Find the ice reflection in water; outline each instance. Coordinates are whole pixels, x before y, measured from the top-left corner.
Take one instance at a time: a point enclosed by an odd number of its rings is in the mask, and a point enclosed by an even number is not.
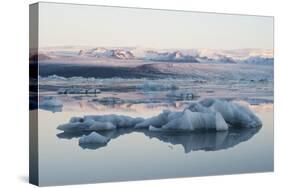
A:
[[[142,133],[150,139],[155,138],[162,142],[167,143],[173,145],[182,145],[186,154],[192,151],[197,151],[201,150],[206,151],[214,151],[226,149],[233,147],[252,138],[262,128],[252,128],[248,129],[231,129],[227,131],[221,132],[211,131],[205,132],[170,132],[152,132],[145,129],[118,129],[111,131],[103,131],[97,132],[111,140],[118,138],[120,136],[134,132]],[[64,132],[57,134],[57,137],[61,139],[70,139],[79,137],[90,134],[92,132]],[[80,144],[80,147],[84,149],[91,149],[95,150],[105,146],[108,144]]]

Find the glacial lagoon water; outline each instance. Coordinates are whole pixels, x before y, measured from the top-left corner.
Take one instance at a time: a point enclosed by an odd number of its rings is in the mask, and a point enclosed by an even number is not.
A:
[[[66,134],[56,129],[58,125],[68,122],[71,117],[88,115],[93,114],[120,114],[132,116],[138,116],[149,117],[160,113],[168,105],[136,104],[104,105],[95,103],[94,105],[85,100],[74,101],[69,99],[69,97],[64,97],[64,107],[54,112],[49,110],[39,109],[39,178],[42,185],[54,185],[117,181],[137,180],[163,178],[171,178],[227,174],[261,172],[273,171],[273,103],[264,103],[256,105],[250,105],[250,108],[259,116],[263,123],[262,127],[257,129],[243,130],[231,130],[226,132],[194,133],[174,135],[154,133],[149,133],[149,131],[139,131],[123,130],[104,134],[114,134],[114,138],[104,147],[79,146],[78,140],[81,135],[89,133]],[[175,105],[167,107],[177,110],[183,108],[184,105]]]
[[[194,71],[194,76],[174,78],[149,79],[143,78],[107,78],[101,79],[77,77],[68,78],[55,76],[39,77],[39,105],[48,97],[54,97],[63,103],[63,107],[52,107],[40,106],[39,113],[39,177],[41,185],[56,185],[90,183],[167,178],[202,176],[273,171],[274,136],[273,131],[273,68],[269,66],[249,67],[245,69],[233,65],[231,69],[224,65],[211,71],[208,66],[207,72]],[[232,100],[247,105],[261,120],[264,126],[254,129],[231,130],[223,132],[211,132],[179,133],[175,134],[150,132],[146,130],[133,131],[128,129],[100,133],[113,138],[105,146],[85,145],[79,145],[78,139],[82,136],[90,133],[80,132],[70,134],[57,130],[58,126],[68,122],[73,117],[82,117],[86,115],[102,115],[109,114],[126,115],[132,117],[149,117],[157,115],[165,109],[169,109],[173,111],[182,111],[188,104],[206,98],[214,98]],[[85,89],[97,88],[102,91],[97,94],[57,94],[58,89],[65,87]],[[216,70],[219,68],[232,71],[232,75]]]

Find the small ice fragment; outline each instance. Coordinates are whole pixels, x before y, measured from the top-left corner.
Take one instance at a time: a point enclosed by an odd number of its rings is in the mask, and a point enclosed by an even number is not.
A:
[[[106,137],[101,135],[96,132],[92,132],[92,133],[86,136],[85,135],[80,138],[79,140],[79,144],[104,144],[108,143],[109,139]]]
[[[40,104],[40,106],[45,107],[59,107],[63,106],[62,100],[61,102],[60,100],[53,97],[44,97],[44,100],[38,104]]]
[[[61,89],[58,89],[57,93],[60,94],[66,94],[67,92],[68,91],[64,88],[59,88]]]
[[[100,89],[88,89],[86,93],[89,94],[97,94],[101,93]]]

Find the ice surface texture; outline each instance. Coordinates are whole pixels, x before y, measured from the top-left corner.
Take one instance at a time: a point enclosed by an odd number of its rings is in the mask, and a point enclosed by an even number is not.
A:
[[[86,136],[82,136],[79,140],[79,144],[106,144],[109,140],[110,139],[106,137],[99,134],[95,132],[92,132],[90,135]]]
[[[62,101],[54,97],[50,96],[45,96],[47,97],[44,97],[42,101],[39,101],[39,105],[40,109],[49,110],[47,111],[52,111],[53,113],[62,111],[63,104]]]
[[[66,138],[79,137],[79,144],[82,148],[95,149],[106,146],[109,141],[123,134],[127,134],[133,132],[141,132],[150,137],[156,137],[161,141],[173,144],[181,144],[187,153],[193,150],[215,150],[228,148],[233,146],[252,137],[259,129],[262,125],[261,121],[251,110],[246,107],[234,102],[224,100],[212,99],[206,99],[195,103],[192,103],[182,111],[175,111],[165,110],[158,115],[146,119],[137,117],[138,118],[121,115],[95,115],[80,117],[72,117],[69,122],[58,126],[58,130],[65,131],[56,135],[60,138]],[[204,141],[215,139],[213,143]],[[191,142],[196,138],[196,144]],[[197,143],[197,139],[202,142]]]
[[[71,118],[70,122],[62,125],[57,126],[59,130],[70,132],[77,131],[93,131],[112,130],[118,128],[133,128],[137,129],[144,128],[153,131],[189,131],[204,130],[227,131],[230,127],[237,128],[249,128],[260,127],[262,124],[261,120],[248,108],[239,104],[229,101],[214,99],[206,99],[199,102],[191,104],[181,112],[165,110],[157,116],[145,119],[140,117],[136,118],[122,115],[101,115],[85,116],[82,118],[77,117]]]
[[[53,107],[58,107],[63,106],[62,101],[59,101],[61,100],[54,98],[56,97],[44,97],[43,101],[39,103],[41,107],[42,106]]]
[[[206,99],[199,102],[200,103],[195,103],[191,105],[188,107],[191,111],[195,112],[199,112],[208,113],[215,112],[220,113],[225,121],[225,122],[229,124],[229,126],[238,127],[252,128],[253,127],[260,127],[262,124],[261,120],[248,108],[246,107],[233,102],[223,101],[225,100],[210,99]]]

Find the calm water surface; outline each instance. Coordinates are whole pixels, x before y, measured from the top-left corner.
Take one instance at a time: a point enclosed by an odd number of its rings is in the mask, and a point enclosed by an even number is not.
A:
[[[90,107],[82,103],[78,104],[80,110],[74,110],[70,107],[74,105],[64,106],[62,111],[55,113],[40,109],[39,112],[39,119],[40,123],[39,130],[39,178],[42,185],[54,185],[120,181],[195,176],[258,172],[273,171],[273,103],[250,106],[261,119],[264,126],[260,129],[256,129],[237,131],[237,130],[219,133],[201,133],[174,135],[154,133],[150,133],[147,131],[140,131],[122,130],[118,132],[108,133],[114,135],[112,140],[104,147],[97,148],[89,146],[79,146],[78,141],[80,134],[74,135],[64,134],[55,128],[59,125],[68,122],[71,117],[76,116],[81,116],[93,114],[122,114],[132,116],[139,116],[148,117],[157,114],[163,110],[166,106],[157,106],[140,104],[130,105],[122,105],[114,108],[101,105]]]

